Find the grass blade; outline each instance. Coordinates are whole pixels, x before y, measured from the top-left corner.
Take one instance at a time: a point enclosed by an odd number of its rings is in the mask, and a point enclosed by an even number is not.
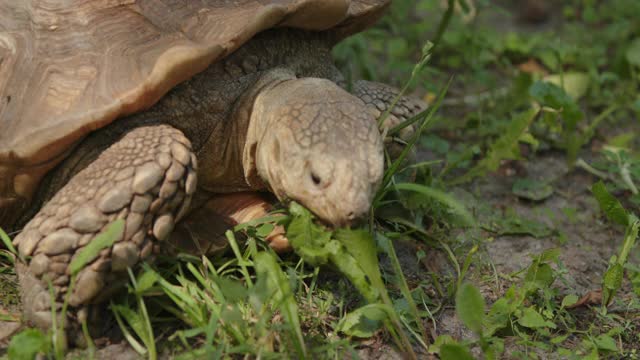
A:
[[[122,219],[118,219],[107,226],[107,227],[104,231],[100,233],[83,248],[74,257],[69,266],[69,270],[72,275],[77,274],[87,264],[92,261],[98,256],[100,251],[113,245],[115,241],[121,238],[124,234],[125,221]]]
[[[18,256],[20,255],[14,246],[10,238],[6,232],[1,228],[0,229],[0,238],[7,249],[12,253]]]

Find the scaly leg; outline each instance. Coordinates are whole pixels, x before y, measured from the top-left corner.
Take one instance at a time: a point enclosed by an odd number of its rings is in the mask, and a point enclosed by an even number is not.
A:
[[[375,111],[376,116],[379,116],[389,109],[397,95],[399,94],[399,90],[391,86],[385,84],[361,80],[354,83],[353,94],[365,102],[365,104]],[[383,124],[382,129],[389,129],[409,119],[423,111],[427,108],[427,104],[419,99],[409,96],[402,96],[398,101]],[[416,128],[412,125],[400,131],[396,137],[387,136],[384,140],[385,146],[393,158],[397,157],[403,149],[403,144],[410,139]]]
[[[49,328],[52,324],[51,301],[48,283],[53,285],[55,309],[59,311],[69,289],[70,277],[69,265],[76,255],[115,219],[125,219],[125,233],[112,246],[101,251],[99,256],[78,273],[75,285],[69,297],[69,309],[65,323],[67,330],[74,329],[87,315],[87,305],[102,301],[113,287],[127,281],[127,269],[157,253],[162,243],[167,240],[176,223],[186,211],[196,187],[196,158],[192,151],[190,142],[180,131],[165,125],[134,128],[106,150],[92,163],[73,177],[38,213],[14,240],[21,256],[27,258],[27,263],[18,263],[16,268],[20,283],[24,315],[26,320],[42,328]]]

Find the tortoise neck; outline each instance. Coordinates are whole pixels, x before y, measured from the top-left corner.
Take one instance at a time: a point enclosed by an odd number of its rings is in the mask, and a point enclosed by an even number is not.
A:
[[[216,127],[204,142],[198,152],[199,169],[198,182],[200,187],[210,192],[221,193],[250,190],[261,190],[267,188],[257,175],[254,152],[260,136],[268,132],[268,125],[262,118],[253,116],[254,110],[254,104],[260,93],[287,79],[296,78],[291,71],[278,69],[273,69],[265,72],[237,98],[224,120],[216,122]]]
[[[261,96],[268,93],[271,89],[282,83],[296,78],[295,74],[289,69],[275,69],[266,73],[245,95],[234,113],[241,117],[246,124],[246,137],[242,143],[242,160],[245,182],[254,189],[266,189],[270,186],[264,181],[264,177],[259,174],[258,165],[257,151],[263,138],[269,135],[269,117],[264,112],[264,105],[262,107]]]

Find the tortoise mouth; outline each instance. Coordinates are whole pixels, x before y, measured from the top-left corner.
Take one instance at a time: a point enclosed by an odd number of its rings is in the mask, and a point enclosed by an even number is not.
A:
[[[279,201],[285,208],[289,208],[292,202],[296,202],[313,214],[313,222],[320,224],[330,229],[345,228],[358,227],[356,226],[362,225],[365,218],[369,211],[359,214],[352,212],[345,215],[347,216],[342,216],[336,211],[327,211],[332,215],[324,216],[316,211],[304,201],[290,197],[286,197],[279,200]]]

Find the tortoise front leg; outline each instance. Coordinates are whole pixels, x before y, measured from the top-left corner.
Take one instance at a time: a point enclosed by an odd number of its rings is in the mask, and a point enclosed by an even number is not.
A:
[[[69,264],[75,255],[116,219],[125,219],[125,233],[112,247],[103,249],[98,257],[78,273],[75,285],[69,298],[69,310],[65,324],[74,328],[86,313],[86,305],[104,300],[113,286],[127,280],[126,270],[157,252],[162,242],[167,240],[175,224],[185,211],[196,188],[196,160],[189,141],[180,131],[165,125],[139,127],[130,131],[106,150],[92,163],[73,177],[38,213],[14,240],[21,256],[28,259],[26,263],[19,263],[16,268],[19,279],[25,320],[43,328],[48,328],[52,325],[49,281],[53,286],[55,309],[60,310],[70,283]]]

